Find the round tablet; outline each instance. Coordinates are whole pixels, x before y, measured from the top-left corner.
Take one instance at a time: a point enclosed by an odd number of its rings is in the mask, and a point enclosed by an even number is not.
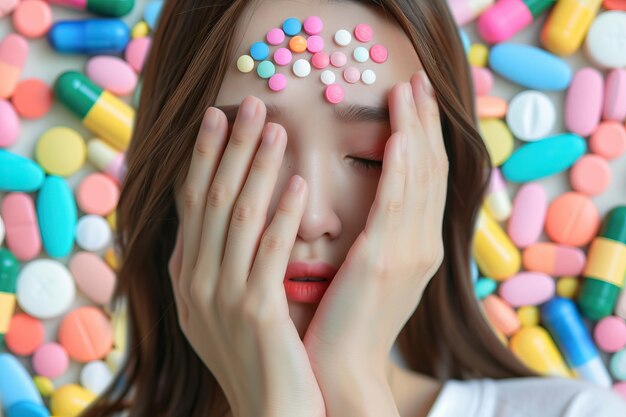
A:
[[[555,125],[556,119],[556,113],[554,105],[548,96],[540,91],[528,90],[518,94],[509,102],[506,118],[508,126],[511,131],[517,138],[527,141],[533,141],[546,137]]]
[[[94,214],[103,216],[107,215],[113,211],[117,205],[120,192],[118,187],[114,181],[106,175],[101,173],[92,173],[85,177],[81,182],[76,190],[77,202],[82,211],[89,214]]]
[[[323,51],[319,51],[312,56],[311,61],[312,65],[316,68],[318,69],[322,69],[326,68],[329,64],[330,63],[330,59],[329,55],[325,52]]]
[[[352,36],[349,31],[348,31],[344,29],[339,29],[341,30],[336,31],[334,36],[334,40],[337,44],[341,46],[345,46],[349,45],[352,39]]]
[[[309,16],[304,20],[303,24],[304,30],[307,34],[311,35],[315,35],[320,33],[323,29],[324,25],[322,19],[317,16]]]
[[[278,65],[284,66],[290,63],[292,59],[292,54],[290,50],[286,48],[282,47],[275,50],[273,58],[274,58],[274,62]]]
[[[66,312],[74,301],[76,290],[73,278],[67,268],[58,261],[50,259],[36,259],[26,264],[19,273],[16,290],[17,299],[22,310],[35,317],[45,319],[56,317]]]
[[[563,276],[558,279],[556,286],[556,291],[558,296],[571,299],[575,298],[578,292],[579,286],[579,278],[572,276]]]
[[[623,349],[613,355],[610,361],[609,366],[610,371],[614,378],[620,381],[626,381],[626,349]]]
[[[361,42],[366,42],[370,41],[373,37],[373,29],[369,25],[362,23],[360,23],[355,27],[354,34],[357,39]]]
[[[613,121],[602,121],[590,138],[589,141],[590,148],[592,152],[608,160],[612,160],[621,157],[626,151],[626,127],[619,122]]]
[[[362,71],[361,77],[362,81],[366,84],[369,85],[373,84],[376,80],[376,75],[374,71],[370,69],[369,69]]]
[[[89,251],[98,251],[103,249],[111,242],[112,234],[111,230],[106,220],[100,216],[88,214],[79,219],[76,226],[76,243],[82,248]]]
[[[292,17],[285,20],[282,26],[284,33],[290,36],[293,36],[298,34],[302,29],[302,25],[300,21],[296,18]]]
[[[353,52],[353,58],[358,62],[364,62],[368,61],[369,57],[369,51],[364,47],[360,46],[356,48],[355,48]]]
[[[626,32],[624,29],[626,26],[626,12],[622,11],[606,11],[598,14],[594,19],[585,37],[585,46],[584,50],[590,61],[600,68],[620,68],[626,66]]]
[[[275,74],[268,80],[268,84],[271,90],[275,91],[279,91],[283,90],[286,86],[287,84],[287,80],[284,74]]]
[[[44,341],[45,336],[44,327],[40,320],[23,313],[19,313],[11,317],[7,333],[5,335],[5,344],[11,351],[17,355],[26,356],[31,355]]]
[[[310,36],[307,40],[307,50],[312,53],[315,53],[321,51],[324,47],[324,41],[322,37],[317,35],[312,35],[314,36]]]
[[[248,73],[253,70],[254,66],[254,61],[252,57],[248,55],[243,55],[238,58],[237,63],[237,67],[240,72],[244,73]]]
[[[12,17],[13,25],[19,34],[29,38],[38,38],[44,36],[49,30],[52,24],[52,12],[48,3],[42,0],[23,0],[14,11]]]
[[[585,154],[571,167],[569,178],[571,186],[575,190],[590,196],[594,196],[603,193],[610,184],[612,177],[611,169],[607,161],[603,158],[599,156],[591,154]]]
[[[35,119],[43,117],[50,111],[53,103],[53,93],[51,88],[44,82],[38,79],[28,79],[20,82],[17,86],[11,98],[14,108],[21,117],[28,119]]]
[[[32,364],[34,369],[37,374],[53,379],[58,377],[64,374],[68,368],[69,364],[69,358],[67,352],[63,346],[54,342],[50,342],[42,345],[36,350],[32,358]]]
[[[388,52],[386,48],[382,45],[378,44],[374,45],[370,48],[370,56],[373,61],[377,63],[382,63],[386,61],[388,57]]]
[[[325,96],[326,100],[332,104],[336,104],[342,101],[344,97],[344,92],[341,86],[337,84],[331,84],[326,87],[325,92]]]
[[[334,83],[336,79],[336,78],[335,74],[331,71],[329,70],[325,70],[321,73],[320,78],[321,80],[324,84],[329,85]]]
[[[297,35],[291,38],[288,44],[290,50],[294,52],[299,53],[304,52],[307,48],[307,40],[302,36]]]
[[[257,67],[257,74],[262,78],[266,79],[270,77],[275,74],[275,68],[274,64],[270,61],[261,61]]]
[[[346,82],[351,83],[355,83],[359,81],[361,75],[359,70],[355,67],[351,66],[346,68],[343,72],[343,76]]]
[[[337,51],[334,51],[330,56],[330,62],[333,66],[337,67],[341,67],[345,65],[347,61],[347,58],[345,54],[341,52]]]
[[[109,320],[100,309],[92,306],[85,306],[76,308],[64,317],[59,327],[58,334],[59,341],[65,348],[72,359],[81,362],[87,362],[104,358],[109,352],[113,345],[113,331]]]
[[[578,192],[566,192],[553,200],[547,210],[545,228],[546,232],[552,241],[563,244],[578,247],[588,244],[597,234],[600,223],[598,211],[592,200],[587,196]]]
[[[284,40],[285,38],[285,34],[282,29],[278,28],[273,28],[267,32],[266,38],[267,42],[272,45],[277,45],[281,44]]]
[[[264,60],[268,57],[269,53],[270,52],[269,47],[266,43],[262,42],[255,42],[250,48],[250,54],[253,59],[259,61]]]
[[[74,130],[66,127],[55,127],[48,130],[42,135],[37,143],[35,151],[35,158],[37,161],[47,173],[66,177],[72,175],[80,169],[84,164],[86,157],[86,146],[84,141],[80,134]]]
[[[615,316],[610,316],[602,319],[598,322],[594,330],[594,338],[598,347],[605,352],[614,353],[626,347],[626,323],[623,318]]]
[[[106,389],[113,379],[113,375],[106,363],[100,360],[95,360],[84,365],[80,373],[80,382],[82,386],[97,395],[100,395]]]
[[[309,62],[305,59],[298,59],[294,64],[292,69],[295,75],[301,78],[305,77],[309,75],[311,71],[311,66]]]

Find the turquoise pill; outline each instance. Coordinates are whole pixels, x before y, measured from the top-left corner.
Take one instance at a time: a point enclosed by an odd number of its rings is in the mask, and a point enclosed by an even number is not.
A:
[[[69,255],[74,245],[75,233],[77,218],[77,209],[72,191],[65,180],[60,177],[51,175],[47,177],[39,192],[37,199],[37,213],[43,245],[49,256],[54,257],[63,257]]]
[[[626,349],[624,349],[614,354],[610,361],[609,368],[610,366],[610,371],[614,378],[621,381],[626,381]]]
[[[459,30],[460,37],[466,54],[468,54],[471,47],[471,42],[469,37],[465,31],[461,30]]]
[[[481,277],[475,282],[474,289],[476,296],[481,300],[485,298],[491,294],[496,290],[497,285],[496,281],[490,278],[485,277]]]
[[[358,47],[354,49],[353,55],[354,59],[358,62],[366,62],[369,58],[369,50],[363,47]]]
[[[275,72],[275,68],[274,64],[270,61],[261,61],[257,67],[257,72],[260,77],[266,79],[271,77]]]
[[[0,247],[0,292],[14,294],[16,289],[16,283],[20,266],[17,258],[8,250]]]
[[[302,29],[302,25],[300,21],[296,18],[289,18],[284,21],[284,22],[282,26],[283,31],[289,36],[293,36],[299,33]]]
[[[267,58],[269,54],[270,50],[268,45],[266,43],[262,42],[256,42],[251,46],[250,50],[250,54],[254,60],[263,60]]]
[[[36,191],[42,186],[45,176],[43,169],[36,163],[29,159],[8,151],[0,149],[0,191],[14,191],[31,192]]]

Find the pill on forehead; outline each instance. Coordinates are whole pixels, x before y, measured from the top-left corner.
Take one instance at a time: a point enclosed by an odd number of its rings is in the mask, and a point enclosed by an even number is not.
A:
[[[343,78],[344,76],[345,81],[352,84],[358,82],[360,78],[360,71],[355,67],[351,66],[346,68],[343,73]]]
[[[358,47],[353,50],[353,58],[358,62],[362,62],[360,63],[366,62],[369,58],[369,51],[365,48],[361,46]]]
[[[285,38],[285,34],[282,29],[278,28],[272,28],[274,29],[270,29],[266,35],[266,39],[269,44],[273,45],[277,45],[283,42]]]
[[[271,90],[276,91],[280,91],[284,89],[285,88],[287,84],[287,80],[284,74],[273,74],[268,81],[268,85]]]
[[[370,49],[370,55],[372,60],[377,63],[382,63],[386,61],[388,57],[388,52],[386,48],[382,45],[378,44],[374,44]]]
[[[336,104],[342,101],[344,97],[344,92],[341,86],[337,84],[331,84],[326,87],[325,92],[325,96],[326,100],[332,104]]]
[[[298,59],[294,64],[292,68],[295,75],[301,78],[305,77],[309,75],[311,71],[311,66],[309,62],[307,60],[303,59]]]
[[[324,25],[322,19],[317,16],[310,16],[305,19],[303,24],[305,32],[310,35],[315,35],[320,33],[323,29]]]
[[[254,60],[256,60],[260,61],[266,59],[269,54],[269,47],[266,43],[262,42],[255,42],[250,48],[250,54]]]
[[[294,52],[299,53],[304,52],[307,48],[307,40],[302,36],[297,35],[290,39],[289,44],[289,49],[290,49]]]
[[[335,42],[339,45],[342,46],[346,46],[351,43],[352,38],[351,33],[344,29],[340,29],[335,33],[334,38]]]
[[[320,76],[321,81],[325,84],[328,85],[332,84],[335,82],[336,78],[335,74],[330,70],[324,70]]]
[[[254,67],[254,62],[253,58],[249,55],[243,55],[238,58],[237,63],[237,67],[240,72],[244,73],[248,73],[252,71]]]
[[[312,35],[314,36],[310,36],[307,40],[307,47],[308,51],[312,53],[316,53],[320,51],[324,48],[324,41],[322,37],[317,35]]]
[[[337,67],[341,67],[346,64],[347,60],[347,58],[345,54],[341,52],[337,51],[334,51],[330,56],[330,62],[333,66]]]
[[[262,78],[266,79],[274,75],[275,71],[275,67],[272,62],[268,61],[263,61],[258,65],[257,70],[257,74]]]
[[[369,69],[362,71],[361,77],[362,81],[366,84],[369,85],[373,84],[376,80],[376,75],[374,71],[370,69]]]
[[[330,63],[330,59],[329,55],[325,52],[323,51],[319,51],[312,56],[311,61],[313,66],[318,69],[322,69],[326,68],[329,64]]]
[[[371,40],[373,36],[373,32],[372,28],[368,25],[363,23],[356,25],[354,32],[356,38],[361,42],[367,42]]]
[[[290,50],[286,48],[282,47],[277,49],[274,53],[274,62],[278,65],[284,66],[290,63],[292,59],[292,54]]]
[[[302,29],[302,25],[300,21],[296,18],[291,17],[285,20],[282,26],[284,33],[290,36],[293,36],[299,33]]]

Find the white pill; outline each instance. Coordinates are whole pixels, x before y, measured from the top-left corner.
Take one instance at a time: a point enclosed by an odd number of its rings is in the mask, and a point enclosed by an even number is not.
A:
[[[362,82],[368,85],[369,85],[373,84],[376,80],[376,75],[374,71],[370,69],[367,69],[362,72],[361,76]]]
[[[4,223],[1,216],[0,217],[0,246],[3,243],[5,235],[5,228]]]
[[[103,217],[89,214],[82,217],[78,220],[76,228],[76,243],[82,248],[89,251],[98,251],[103,249],[111,242],[112,233],[107,221]]]
[[[355,49],[353,53],[353,58],[358,62],[362,62],[360,63],[366,62],[369,58],[369,50],[364,47],[360,46],[356,48]]]
[[[340,29],[335,33],[334,38],[335,42],[339,45],[342,46],[346,46],[351,43],[352,37],[352,36],[350,32],[344,29]]]
[[[613,10],[600,13],[594,20],[588,32],[585,43],[585,52],[588,58],[597,66],[603,68],[620,68],[626,66],[626,11]]]
[[[36,318],[47,319],[59,316],[68,311],[75,298],[76,290],[73,278],[69,270],[60,262],[50,259],[37,259],[26,264],[19,273],[16,288],[16,295],[19,306],[27,313]]]
[[[304,59],[299,59],[294,63],[292,68],[295,75],[301,78],[305,77],[309,75],[311,71],[311,66],[308,60]]]
[[[84,365],[80,374],[80,382],[83,387],[98,395],[100,395],[109,385],[113,379],[113,375],[110,369],[105,362],[98,360],[94,360]]]
[[[533,90],[527,90],[516,95],[509,104],[506,119],[509,128],[514,135],[521,140],[530,141],[535,141],[543,138],[547,136],[555,125],[556,119],[556,113],[554,105],[548,96],[541,92]]]
[[[335,82],[336,78],[335,74],[332,71],[328,70],[324,70],[321,75],[320,77],[322,82],[327,85],[333,84]]]

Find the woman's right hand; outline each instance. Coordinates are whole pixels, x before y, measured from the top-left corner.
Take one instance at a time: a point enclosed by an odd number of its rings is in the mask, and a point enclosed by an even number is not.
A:
[[[272,221],[264,232],[269,202],[276,183],[287,141],[285,129],[279,124],[265,123],[266,107],[257,97],[249,96],[242,101],[228,141],[228,122],[222,110],[211,107],[206,112],[196,142],[190,166],[184,184],[175,197],[179,212],[182,216],[175,247],[169,262],[169,268],[181,329],[196,352],[217,379],[225,394],[235,417],[325,417],[325,405],[303,344],[289,313],[283,281],[291,251],[305,206],[306,182],[296,191],[286,187]],[[273,145],[258,147],[261,138],[276,137]]]

